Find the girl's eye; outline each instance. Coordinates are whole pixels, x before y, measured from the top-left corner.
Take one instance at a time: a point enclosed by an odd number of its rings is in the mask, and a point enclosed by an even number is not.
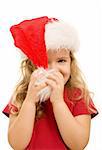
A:
[[[60,63],[63,63],[67,61],[63,59],[62,59],[57,61]]]

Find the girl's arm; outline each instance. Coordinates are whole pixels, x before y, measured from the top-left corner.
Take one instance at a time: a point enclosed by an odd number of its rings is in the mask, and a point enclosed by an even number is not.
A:
[[[63,140],[68,147],[72,150],[83,150],[87,144],[89,139],[90,129],[91,116],[89,115],[80,115],[76,117],[73,117],[73,116],[64,101],[62,101],[58,102],[52,103],[53,107],[53,110],[57,124],[59,131]]]
[[[12,147],[13,149],[18,150],[24,150],[29,143],[32,135],[34,123],[35,117],[36,108],[33,102],[33,105],[31,102],[25,101],[24,102],[18,116],[16,118],[14,115],[10,115],[10,122],[8,132],[8,139],[9,143]]]
[[[64,80],[65,82],[63,75],[58,71],[56,71],[56,72],[48,76],[46,82],[49,86],[51,86],[52,91],[51,92],[50,100],[52,104],[53,108],[54,115],[56,120],[59,131],[63,140],[68,147],[72,150],[83,150],[83,149],[86,145],[88,142],[89,137],[90,129],[91,116],[89,115],[81,115],[77,117],[73,117],[73,116],[70,111],[68,107],[64,101],[63,97],[64,85]]]
[[[35,119],[36,108],[36,104],[39,100],[38,92],[42,89],[46,87],[46,84],[44,83],[42,83],[37,86],[35,86],[35,82],[37,78],[37,76],[35,76],[35,72],[33,72],[31,76],[30,81],[28,88],[27,94],[25,99],[23,103],[18,116],[10,115],[10,122],[8,132],[8,140],[11,146],[16,150],[24,150],[29,143],[32,135]]]

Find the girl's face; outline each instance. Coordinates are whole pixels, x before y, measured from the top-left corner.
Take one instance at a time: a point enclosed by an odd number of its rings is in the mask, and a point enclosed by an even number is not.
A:
[[[63,75],[64,79],[64,83],[65,85],[68,80],[70,76],[70,62],[71,64],[70,51],[68,50],[62,49],[58,51],[48,50],[47,54],[48,56],[48,68],[51,69],[56,69],[57,70]]]

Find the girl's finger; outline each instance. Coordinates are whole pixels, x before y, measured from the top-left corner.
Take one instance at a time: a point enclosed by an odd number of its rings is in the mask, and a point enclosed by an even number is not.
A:
[[[45,83],[49,85],[50,86],[52,87],[50,88],[55,88],[57,84],[56,82],[50,79],[46,79]]]
[[[54,75],[61,80],[63,80],[64,79],[62,74],[59,72],[54,72]]]
[[[51,74],[47,76],[47,79],[51,79],[52,80],[58,84],[59,80],[58,77],[53,74]]]
[[[33,85],[35,86],[37,90],[39,90],[46,87],[48,85],[46,83],[42,83],[38,85]]]

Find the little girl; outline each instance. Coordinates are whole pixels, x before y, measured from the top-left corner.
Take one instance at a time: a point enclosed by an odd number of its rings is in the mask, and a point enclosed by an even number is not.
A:
[[[10,101],[3,111],[3,113],[7,115],[10,118],[8,132],[8,139],[9,143],[14,150],[65,150],[69,149],[74,150],[83,150],[87,145],[89,140],[91,119],[96,116],[98,112],[90,96],[90,93],[85,83],[80,70],[77,64],[74,54],[79,48],[79,41],[76,30],[73,27],[66,23],[57,19],[45,16],[30,20],[26,20],[18,24],[11,27],[10,30],[14,39],[16,46],[20,49],[24,59],[21,64],[22,73],[22,77],[23,77],[16,87],[11,97]]]

